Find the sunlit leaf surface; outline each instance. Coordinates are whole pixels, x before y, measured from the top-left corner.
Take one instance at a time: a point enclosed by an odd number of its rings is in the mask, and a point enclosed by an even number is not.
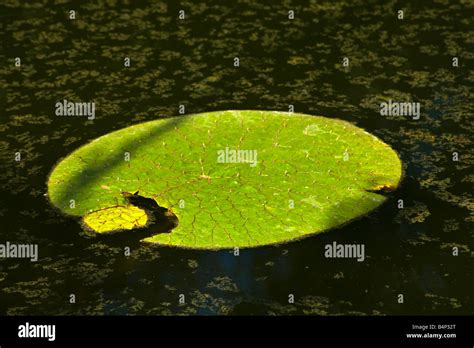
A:
[[[133,126],[105,135],[78,149],[57,165],[51,174],[48,185],[51,202],[67,214],[83,216],[93,211],[126,204],[120,191],[139,192],[141,196],[153,198],[161,206],[170,209],[178,218],[179,224],[171,233],[157,234],[144,240],[148,242],[190,248],[203,248],[210,249],[259,246],[284,242],[331,229],[369,212],[385,201],[386,197],[374,191],[382,189],[391,191],[397,187],[402,173],[400,161],[396,152],[376,137],[349,123],[337,119],[279,112],[261,111],[225,111],[162,119]],[[111,226],[118,220],[113,212],[110,223],[102,220],[101,226]],[[232,156],[232,150],[242,151],[240,157]],[[73,198],[76,207],[71,208],[70,202]]]

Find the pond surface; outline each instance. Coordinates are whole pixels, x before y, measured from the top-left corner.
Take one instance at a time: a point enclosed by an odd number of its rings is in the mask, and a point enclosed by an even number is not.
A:
[[[403,4],[404,19],[397,19],[398,1],[386,1],[382,6],[372,1],[309,1],[307,7],[286,1],[280,4],[258,4],[252,1],[194,3],[190,1],[154,3],[134,1],[132,6],[120,6],[112,1],[102,5],[81,3],[49,5],[4,1],[0,8],[0,184],[0,243],[36,243],[39,247],[39,262],[19,259],[0,259],[0,314],[109,314],[207,314],[351,314],[362,315],[407,314],[472,314],[474,310],[474,243],[472,187],[472,141],[474,37],[473,18],[467,15],[474,3],[439,1],[421,5]],[[238,257],[228,251],[201,251],[143,245],[137,242],[113,241],[87,236],[75,219],[61,215],[45,198],[47,177],[55,164],[76,148],[108,132],[147,120],[178,115],[178,106],[183,104],[187,114],[230,109],[287,110],[291,103],[297,112],[345,119],[381,138],[398,152],[405,166],[402,185],[378,210],[337,230],[283,245],[243,250]],[[324,258],[324,246],[332,242],[365,244],[366,260]],[[96,102],[96,118],[55,116],[55,103],[64,100]],[[380,101],[420,102],[420,120],[404,116],[380,116]],[[288,20],[288,10],[295,10],[295,20]],[[452,67],[452,57],[459,57],[459,67]],[[69,304],[69,294],[76,294],[76,304]],[[186,304],[178,304],[179,294],[185,294]],[[178,11],[185,10],[185,20],[178,20]],[[69,20],[69,10],[76,10],[76,19]],[[124,57],[131,58],[131,67],[124,67]],[[124,256],[124,246],[131,247],[131,256]],[[288,304],[288,294],[295,295],[295,304]],[[240,58],[240,68],[234,68],[234,57]],[[342,66],[343,57],[349,57],[349,67]],[[21,67],[15,67],[15,57],[21,57]],[[405,209],[398,209],[398,199],[403,199]],[[459,160],[453,162],[453,152],[458,152]],[[398,295],[403,294],[404,304],[398,303]],[[22,161],[13,160],[19,150]],[[453,247],[458,247],[459,255],[453,256]]]

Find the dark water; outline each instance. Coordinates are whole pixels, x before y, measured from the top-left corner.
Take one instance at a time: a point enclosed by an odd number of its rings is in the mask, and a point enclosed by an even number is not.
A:
[[[35,264],[26,260],[0,259],[0,314],[11,314],[472,314],[474,309],[474,252],[472,184],[474,180],[472,143],[474,38],[473,1],[426,1],[416,5],[398,1],[377,2],[360,0],[351,2],[315,1],[256,2],[252,1],[154,2],[133,1],[133,6],[75,1],[66,4],[2,1],[0,7],[0,243],[38,243],[40,259]],[[334,231],[276,247],[242,250],[238,258],[227,251],[193,251],[128,243],[132,250],[131,256],[124,257],[123,244],[85,236],[77,222],[58,213],[45,199],[47,176],[54,164],[74,149],[103,134],[142,121],[177,115],[179,104],[185,104],[187,113],[232,109],[286,110],[291,103],[297,112],[341,118],[362,126],[394,147],[403,159],[405,175],[402,185],[380,209],[359,220]],[[54,116],[54,104],[63,99],[96,102],[96,120]],[[421,119],[379,116],[379,104],[383,98],[421,103]],[[367,256],[364,263],[349,259],[324,259],[324,245],[335,241],[342,243],[364,243]],[[131,68],[123,68],[123,57],[131,57]],[[342,67],[342,57],[350,57],[350,68]],[[186,20],[178,21],[178,10],[185,9]],[[240,57],[241,68],[233,68],[233,57]],[[70,9],[76,10],[76,20],[67,19]],[[179,293],[186,295],[186,304],[178,304]],[[13,161],[16,151],[23,153],[21,162]],[[404,199],[405,209],[397,209],[397,199]],[[404,9],[404,20],[397,20],[397,10]],[[459,57],[459,68],[452,67],[453,56]],[[295,10],[295,20],[288,20],[288,10]],[[14,57],[21,57],[21,67],[14,67]],[[452,152],[459,152],[459,162],[452,162]],[[76,294],[76,304],[69,304],[70,293]],[[295,295],[295,304],[288,304],[288,294]],[[404,294],[404,304],[397,303],[397,294]],[[452,256],[453,247],[459,247],[459,256]]]

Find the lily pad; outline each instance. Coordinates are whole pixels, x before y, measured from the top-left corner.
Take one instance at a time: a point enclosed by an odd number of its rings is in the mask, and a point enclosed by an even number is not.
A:
[[[128,206],[121,193],[140,191],[140,196],[154,199],[159,205],[172,211],[178,219],[178,225],[169,233],[158,234],[143,240],[147,242],[180,247],[212,249],[253,247],[285,242],[331,229],[370,212],[387,199],[376,190],[391,191],[398,186],[402,172],[400,159],[393,149],[376,137],[347,122],[331,118],[267,111],[224,111],[161,119],[132,126],[105,135],[76,150],[58,164],[49,177],[48,192],[51,202],[65,213],[82,217],[93,212],[106,210],[109,214],[116,208]],[[107,226],[106,230],[123,229],[123,219],[115,218],[122,213],[113,212],[111,219],[101,223]]]
[[[145,227],[149,220],[148,213],[144,210],[132,205],[126,206],[116,206],[92,212],[84,216],[83,221],[86,228],[98,233],[109,233],[117,231],[128,230]]]

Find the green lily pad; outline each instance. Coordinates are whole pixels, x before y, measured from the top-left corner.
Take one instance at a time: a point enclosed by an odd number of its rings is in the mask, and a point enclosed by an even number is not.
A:
[[[128,205],[120,193],[139,191],[141,196],[154,199],[159,205],[172,211],[178,219],[178,226],[169,233],[158,234],[143,240],[147,242],[180,247],[212,249],[241,247],[252,247],[285,242],[328,230],[369,212],[385,201],[386,197],[374,191],[382,189],[393,190],[398,186],[402,172],[400,160],[395,151],[376,137],[347,122],[335,119],[298,114],[264,111],[226,111],[207,113],[157,120],[132,126],[103,136],[76,150],[57,165],[49,177],[48,191],[51,202],[65,213],[83,217],[92,212]],[[124,229],[111,219],[105,224],[108,230]],[[123,224],[124,219],[114,219]]]

